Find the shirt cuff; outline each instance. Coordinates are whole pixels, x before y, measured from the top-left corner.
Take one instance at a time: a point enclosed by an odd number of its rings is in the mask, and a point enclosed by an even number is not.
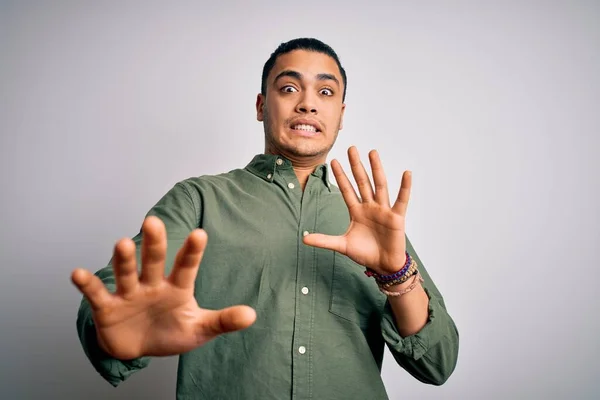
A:
[[[151,357],[142,357],[130,360],[123,361],[114,358],[102,350],[98,343],[90,307],[85,298],[82,302],[77,319],[77,329],[79,338],[85,353],[93,366],[100,375],[113,386],[116,387],[134,373],[146,367],[150,362]]]
[[[438,343],[444,335],[444,317],[445,313],[436,298],[432,298],[427,288],[423,288],[429,297],[428,314],[428,320],[425,326],[418,332],[414,334],[403,338],[399,333],[396,324],[394,315],[389,301],[386,301],[382,318],[381,323],[382,334],[391,351],[416,360],[420,359],[428,350]]]

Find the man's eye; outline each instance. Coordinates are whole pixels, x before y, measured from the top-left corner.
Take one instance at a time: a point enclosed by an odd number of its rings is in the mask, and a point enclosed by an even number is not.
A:
[[[333,95],[333,91],[331,89],[325,88],[321,90],[320,93],[326,96],[331,96]]]
[[[298,91],[292,86],[287,85],[289,86],[285,86],[280,90],[287,93],[292,93]]]

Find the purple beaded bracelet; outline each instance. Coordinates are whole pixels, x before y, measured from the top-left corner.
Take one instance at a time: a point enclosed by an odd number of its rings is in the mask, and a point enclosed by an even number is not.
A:
[[[374,277],[377,281],[384,282],[390,281],[398,279],[404,275],[408,270],[411,264],[412,260],[409,253],[405,251],[406,257],[406,262],[402,269],[393,274],[389,275],[381,275],[372,270],[368,268],[366,270],[364,273],[369,277]]]

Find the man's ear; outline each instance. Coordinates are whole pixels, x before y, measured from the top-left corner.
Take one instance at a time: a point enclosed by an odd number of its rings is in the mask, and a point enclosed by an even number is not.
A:
[[[256,104],[257,120],[261,122],[263,121],[264,117],[264,113],[265,97],[260,93],[257,95]]]
[[[343,128],[343,121],[346,105],[347,104],[343,103],[342,106],[340,119],[339,130],[342,130]]]

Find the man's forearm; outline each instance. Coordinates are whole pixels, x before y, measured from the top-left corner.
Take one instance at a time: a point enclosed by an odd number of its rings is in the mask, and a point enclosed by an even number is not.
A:
[[[418,333],[426,324],[428,320],[428,314],[429,298],[427,294],[419,282],[411,291],[400,296],[387,296],[395,318],[397,328],[399,333],[402,337],[406,337]],[[387,288],[388,292],[399,292],[409,287],[413,282],[413,278],[409,278],[407,282]]]

